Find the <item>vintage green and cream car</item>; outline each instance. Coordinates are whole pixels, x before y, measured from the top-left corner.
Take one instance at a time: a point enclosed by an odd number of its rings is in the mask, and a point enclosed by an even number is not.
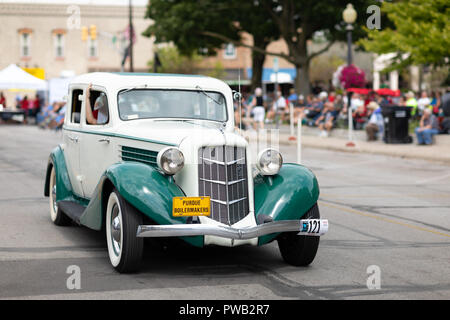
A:
[[[243,245],[260,246],[277,239],[283,259],[290,264],[300,266],[311,264],[316,254],[320,238],[328,229],[328,221],[320,219],[317,203],[319,192],[317,180],[310,170],[298,164],[283,164],[281,154],[275,149],[267,148],[252,157],[248,142],[235,130],[233,99],[237,95],[224,82],[209,77],[159,74],[91,73],[76,77],[70,84],[62,143],[52,151],[49,158],[45,184],[45,195],[49,197],[51,220],[59,226],[76,223],[105,233],[110,261],[114,268],[120,272],[132,272],[138,269],[143,254],[145,237],[163,238],[178,237],[191,245],[199,247],[214,245],[233,247]]]

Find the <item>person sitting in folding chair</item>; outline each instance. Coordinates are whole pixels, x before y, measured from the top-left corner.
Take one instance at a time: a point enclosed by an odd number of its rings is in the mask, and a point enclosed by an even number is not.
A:
[[[417,145],[431,145],[433,141],[432,142],[433,135],[437,134],[439,133],[438,126],[438,122],[436,116],[432,114],[432,110],[429,108],[423,109],[423,114],[420,121],[420,126],[415,129],[417,140]]]

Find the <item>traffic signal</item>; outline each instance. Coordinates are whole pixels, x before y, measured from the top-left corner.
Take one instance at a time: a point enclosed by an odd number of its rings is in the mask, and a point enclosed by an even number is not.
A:
[[[82,41],[86,41],[88,37],[88,28],[84,26],[81,29],[81,37]]]
[[[92,40],[95,40],[97,37],[97,32],[96,25],[91,25],[90,28],[90,36]]]

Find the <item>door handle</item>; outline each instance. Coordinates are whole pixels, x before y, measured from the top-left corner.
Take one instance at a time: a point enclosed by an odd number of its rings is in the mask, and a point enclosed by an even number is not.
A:
[[[68,137],[72,142],[77,143],[78,143],[78,139],[79,141],[78,137],[74,136],[70,136],[70,134]]]
[[[110,143],[110,139],[108,138],[101,138],[103,139],[99,139],[98,142],[105,142],[109,144]]]

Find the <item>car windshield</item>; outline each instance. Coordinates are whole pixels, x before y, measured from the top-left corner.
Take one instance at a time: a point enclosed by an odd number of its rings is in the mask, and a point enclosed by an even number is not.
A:
[[[119,92],[118,97],[118,105],[120,118],[123,120],[146,119],[151,118],[169,118],[196,119],[216,121],[222,122],[227,121],[227,114],[225,97],[221,94],[217,92],[205,91],[199,87],[197,91],[189,90],[173,90],[151,89],[129,89]]]

